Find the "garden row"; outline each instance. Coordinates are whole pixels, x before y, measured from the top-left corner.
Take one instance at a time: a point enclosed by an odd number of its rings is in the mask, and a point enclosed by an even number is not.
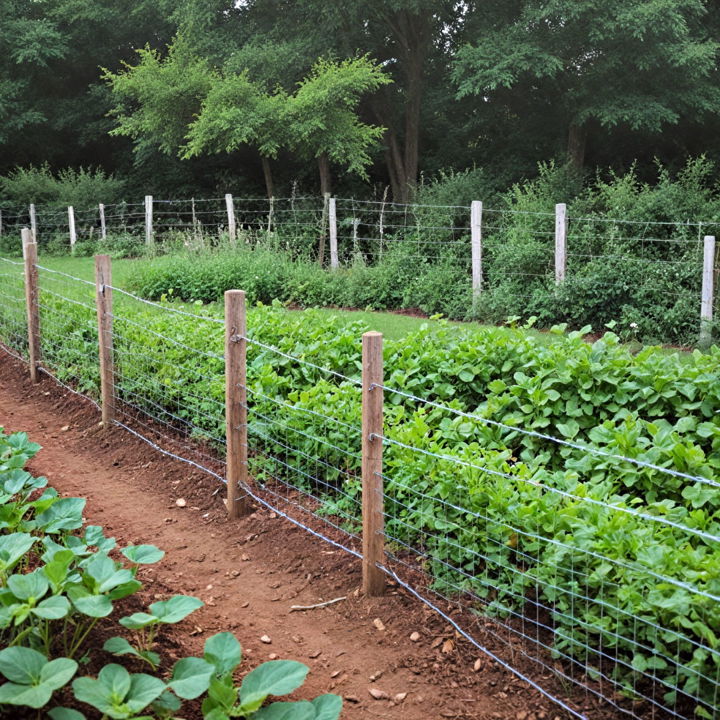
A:
[[[23,433],[5,434],[0,427],[0,644],[0,674],[7,680],[0,687],[0,717],[31,717],[30,711],[44,709],[52,720],[82,720],[87,706],[104,718],[149,720],[176,717],[184,701],[202,698],[202,716],[208,720],[226,720],[230,717],[276,720],[337,720],[343,703],[337,695],[324,695],[312,701],[265,703],[268,696],[289,694],[303,683],[309,668],[296,661],[271,661],[254,668],[238,686],[233,678],[242,659],[240,644],[231,633],[219,633],[206,640],[203,657],[180,658],[170,669],[154,648],[164,625],[179,623],[204,604],[195,597],[180,595],[152,603],[146,610],[119,618],[119,635],[109,638],[99,651],[94,642],[95,627],[114,628],[110,615],[144,587],[139,579],[143,566],[160,561],[165,553],[150,544],[119,548],[114,538],[105,537],[102,527],[86,525],[83,516],[85,499],[59,496],[44,477],[34,477],[23,468],[40,448]],[[131,672],[124,666],[148,668],[151,673]],[[125,665],[107,661],[112,655],[125,658]],[[83,666],[94,670],[93,676],[80,676]]]
[[[720,459],[720,349],[683,358],[650,348],[632,357],[611,332],[593,344],[583,342],[583,333],[556,328],[557,341],[546,345],[519,329],[474,330],[438,325],[386,344],[385,477],[386,539],[391,555],[405,548],[422,549],[434,590],[445,595],[470,592],[481,612],[509,625],[547,613],[542,625],[550,640],[536,639],[535,653],[547,648],[569,668],[575,665],[631,695],[642,695],[679,713],[716,714],[720,573],[720,499],[716,480]],[[358,386],[362,324],[346,325],[319,314],[289,312],[278,304],[254,309],[248,335],[248,395],[251,474],[259,486],[291,485],[324,501],[320,512],[351,533],[359,529],[361,406]],[[223,325],[126,299],[114,312],[117,400],[208,445],[224,437]],[[97,337],[92,310],[41,293],[42,325],[48,365],[60,379],[92,394],[97,392]]]

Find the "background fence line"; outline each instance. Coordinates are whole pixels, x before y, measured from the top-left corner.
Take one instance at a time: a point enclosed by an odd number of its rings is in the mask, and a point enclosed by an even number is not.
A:
[[[102,398],[103,417],[167,454],[226,482],[229,515],[250,498],[363,561],[364,585],[367,594],[381,593],[386,575],[441,614],[461,635],[576,717],[591,717],[588,701],[601,701],[632,717],[719,718],[720,650],[714,638],[720,606],[713,552],[720,548],[718,526],[655,507],[640,510],[620,497],[595,497],[578,482],[540,467],[531,473],[504,461],[498,464],[482,445],[438,446],[428,430],[421,446],[411,426],[383,420],[384,396],[397,395],[411,417],[424,418],[434,411],[463,421],[480,438],[484,428],[537,443],[550,443],[576,451],[583,460],[600,455],[609,475],[623,473],[626,462],[648,472],[660,486],[671,478],[716,493],[717,481],[625,455],[609,453],[548,434],[501,423],[414,395],[383,381],[382,336],[368,332],[363,338],[362,377],[344,374],[260,341],[244,319],[244,303],[231,310],[235,293],[229,294],[226,320],[147,301],[112,286],[108,257],[98,258],[96,284],[37,265],[35,243],[27,243],[24,264],[1,258],[0,287],[10,315],[0,323],[0,338],[11,354],[25,358],[37,342],[36,367],[75,393]],[[345,397],[346,405],[327,403],[320,412],[248,375],[248,354],[255,366],[309,373],[310,388],[326,397]],[[97,368],[88,375],[87,356],[98,356]],[[625,555],[612,555],[619,543]]]
[[[576,217],[560,202],[553,213],[488,207],[478,200],[469,205],[405,205],[384,201],[368,201],[336,197],[236,198],[229,194],[216,198],[157,199],[149,195],[140,203],[99,204],[89,208],[4,207],[1,226],[7,238],[29,222],[36,243],[76,252],[83,243],[98,242],[97,251],[103,252],[103,243],[121,242],[126,252],[158,252],[163,242],[199,250],[218,247],[224,237],[231,246],[274,248],[296,258],[324,262],[325,244],[328,238],[330,270],[357,264],[378,265],[388,258],[442,267],[452,279],[454,292],[467,297],[467,305],[477,310],[485,296],[511,287],[516,306],[506,316],[519,312],[523,302],[537,301],[536,289],[562,286],[583,274],[585,268],[604,263],[633,268],[636,276],[654,272],[666,287],[667,302],[695,304],[701,346],[711,343],[714,328],[715,284],[708,280],[718,272],[716,253],[706,238],[714,238],[719,222],[698,220],[646,221],[607,217]],[[688,308],[677,310],[688,318]]]

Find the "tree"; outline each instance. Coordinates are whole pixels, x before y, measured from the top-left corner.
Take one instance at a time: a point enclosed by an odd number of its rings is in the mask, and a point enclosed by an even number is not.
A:
[[[707,9],[703,0],[638,0],[630,4],[624,0],[522,0],[514,4],[488,3],[473,16],[473,34],[478,40],[458,50],[453,70],[459,99],[471,95],[490,101],[502,88],[519,91],[526,85],[558,101],[567,130],[567,154],[572,165],[579,169],[584,165],[586,139],[594,124],[608,129],[623,125],[635,130],[658,132],[668,125],[677,124],[684,114],[715,114],[720,108],[720,92],[717,75],[718,42],[709,38],[703,24]]]
[[[392,81],[381,68],[366,57],[361,57],[338,62],[327,60],[318,60],[310,73],[299,85],[297,92],[290,99],[287,116],[290,129],[290,146],[305,156],[318,161],[321,194],[331,193],[330,161],[343,166],[349,171],[367,179],[367,166],[373,161],[367,150],[383,136],[384,128],[362,122],[356,111],[363,95],[374,91]]]
[[[106,70],[103,76],[110,88],[116,103],[109,114],[116,119],[117,125],[109,134],[131,137],[134,141],[136,158],[140,163],[156,149],[166,154],[177,154],[184,142],[188,127],[217,78],[206,61],[195,58],[181,38],[177,38],[169,47],[167,56],[163,58],[158,51],[146,47],[138,51],[139,62],[135,66],[124,62],[122,70],[116,73]]]
[[[100,64],[115,69],[121,61],[131,57],[135,48],[149,42],[165,42],[169,39],[168,24],[157,8],[154,0],[114,0],[110,3],[91,0],[0,0],[0,116],[0,172],[20,163],[41,163],[48,161],[56,165],[102,163],[108,168],[123,164],[124,142],[108,143],[106,134],[109,99],[97,72]]]
[[[276,158],[280,149],[287,144],[286,118],[288,98],[281,88],[271,95],[249,79],[247,70],[237,74],[217,76],[202,104],[199,114],[187,129],[187,142],[180,155],[187,158],[206,153],[233,152],[243,145],[248,145],[257,149],[261,159],[268,197],[273,197],[274,192],[270,158]]]

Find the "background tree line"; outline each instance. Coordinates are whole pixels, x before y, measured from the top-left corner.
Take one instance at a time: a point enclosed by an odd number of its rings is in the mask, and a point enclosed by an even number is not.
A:
[[[695,155],[720,158],[717,121],[720,99],[718,64],[720,6],[708,0],[503,0],[362,0],[343,4],[320,0],[139,0],[0,0],[0,175],[19,167],[47,163],[51,170],[97,166],[138,192],[198,195],[220,189],[242,194],[284,194],[295,179],[305,192],[330,191],[367,195],[389,186],[394,200],[411,200],[420,178],[480,167],[486,194],[535,174],[539,162],[555,159],[581,178],[598,168],[624,170],[633,164],[640,179],[654,177],[656,158],[673,171]]]

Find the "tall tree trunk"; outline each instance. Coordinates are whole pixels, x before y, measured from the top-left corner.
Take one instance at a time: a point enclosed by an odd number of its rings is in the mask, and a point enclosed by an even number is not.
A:
[[[404,181],[407,195],[410,199],[414,197],[418,179],[421,117],[424,88],[424,73],[425,65],[432,41],[432,16],[427,13],[415,13],[404,11],[398,14],[396,27],[397,37],[399,43],[405,78],[405,99],[404,156],[403,160],[404,170]]]
[[[578,125],[572,122],[569,127],[567,153],[570,166],[578,172],[582,172],[584,168],[587,137],[587,127],[584,125]]]
[[[387,145],[386,156],[386,161],[394,201],[400,203],[406,203],[408,200],[408,187],[406,181],[405,169],[396,134],[392,130],[388,130],[385,135]]]
[[[318,166],[320,177],[320,186],[321,194],[324,196],[331,193],[331,176],[329,159],[326,153],[323,153],[317,158],[318,162]]]
[[[269,158],[265,156],[261,156],[262,166],[268,199],[274,197],[274,191],[272,170]]]

